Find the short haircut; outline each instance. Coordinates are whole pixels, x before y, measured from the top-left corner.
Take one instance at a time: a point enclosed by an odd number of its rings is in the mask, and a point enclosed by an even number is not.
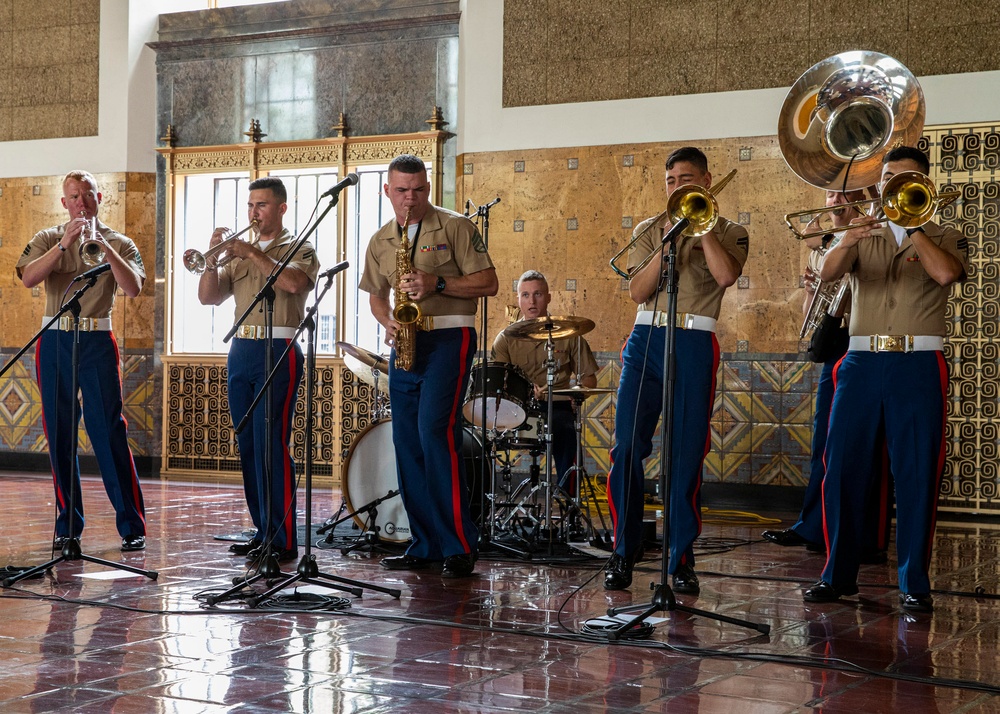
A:
[[[267,189],[271,190],[280,203],[287,203],[287,191],[281,179],[274,177],[264,177],[255,180],[249,184],[249,191]]]
[[[895,161],[911,160],[917,163],[921,168],[921,172],[925,174],[930,174],[930,162],[926,154],[922,151],[914,147],[904,146],[898,146],[886,153],[883,159],[883,165]]]
[[[522,283],[529,281],[538,281],[543,282],[548,290],[548,281],[542,273],[536,270],[528,270],[519,277],[517,283],[517,290],[519,291]]]
[[[96,192],[99,188],[96,179],[91,173],[83,170],[74,170],[69,172],[63,177],[62,183],[63,187],[68,180],[75,180],[80,182],[89,183]]]
[[[668,156],[665,166],[668,171],[672,169],[675,164],[679,162],[687,162],[693,165],[703,173],[708,173],[708,160],[704,153],[696,147],[687,146],[677,149]]]
[[[411,154],[401,154],[393,159],[389,165],[388,169],[388,173],[397,172],[408,174],[426,173],[426,167],[423,160],[416,156]]]

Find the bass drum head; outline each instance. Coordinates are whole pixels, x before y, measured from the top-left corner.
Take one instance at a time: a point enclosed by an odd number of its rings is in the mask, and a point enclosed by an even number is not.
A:
[[[392,492],[398,490],[398,482],[395,453],[392,441],[392,419],[385,419],[368,426],[353,442],[342,470],[341,490],[350,513]],[[378,504],[375,523],[379,528],[378,534],[383,540],[402,543],[410,540],[410,525],[401,498],[398,494]],[[360,528],[368,526],[369,513],[358,513],[353,518]]]

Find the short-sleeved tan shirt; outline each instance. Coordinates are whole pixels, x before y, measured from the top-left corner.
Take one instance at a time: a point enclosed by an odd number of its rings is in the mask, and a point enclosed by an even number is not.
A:
[[[419,231],[411,245],[411,261],[414,268],[444,278],[467,275],[494,267],[482,238],[474,223],[462,215],[431,205],[420,223]],[[361,290],[388,300],[394,291],[396,276],[396,254],[401,242],[401,229],[394,217],[376,232],[370,240],[367,251],[364,270],[359,286]],[[475,315],[478,300],[452,297],[441,294],[432,294],[419,301],[422,313],[427,316],[454,315]]]
[[[250,260],[232,260],[219,270],[219,289],[224,297],[235,296],[234,320],[240,318],[269,277],[262,274]],[[309,293],[292,294],[276,288],[272,323],[276,327],[296,327],[304,317],[305,305]],[[315,284],[320,265],[313,246],[307,241],[298,250],[287,267],[299,269],[308,276],[311,285]],[[297,239],[285,228],[281,233],[262,251],[280,264]],[[260,326],[265,325],[265,316],[262,310],[254,310],[245,321],[245,325]]]
[[[541,340],[511,338],[501,332],[496,335],[492,350],[494,361],[514,364],[524,372],[531,382],[539,386],[546,386],[547,378],[545,362],[547,357],[546,342]],[[554,390],[570,387],[571,376],[575,375],[579,378],[597,373],[598,366],[588,343],[583,337],[554,339],[554,357],[556,364],[553,386]]]
[[[56,267],[45,280],[46,300],[46,316],[53,316],[58,312],[65,299],[69,298],[74,290],[67,291],[73,279],[92,267],[83,263],[79,253],[80,242],[76,241],[70,248],[63,252]],[[80,300],[82,318],[110,318],[118,285],[110,271],[103,277],[98,278],[93,288],[89,289]],[[98,230],[109,244],[129,265],[138,275],[140,288],[145,280],[145,271],[139,251],[132,240],[97,221]],[[28,243],[16,264],[15,271],[20,279],[24,267],[50,250],[60,241],[64,234],[64,224],[40,231]]]
[[[718,319],[725,289],[718,284],[709,269],[700,237],[695,238],[681,236],[677,243],[677,270],[678,278],[677,309],[679,313],[689,313]],[[748,254],[748,234],[745,228],[720,216],[714,230],[723,248],[736,259],[741,267],[745,265]],[[629,254],[628,267],[633,268],[642,262],[655,248],[659,249],[662,238],[669,225],[665,220],[663,225],[651,227],[635,244]],[[639,306],[637,310],[652,310],[655,301],[657,310],[666,310],[666,297],[664,293],[657,302],[654,296]],[[633,232],[633,236],[640,235],[654,221],[655,217],[641,222]]]
[[[909,235],[898,247],[890,227],[872,230],[872,236],[861,241],[850,249],[849,276],[853,305],[850,324],[850,335],[946,335],[945,312],[952,286],[942,287],[925,270]],[[932,222],[923,225],[923,231],[936,245],[956,257],[968,275],[968,240],[953,228],[943,228]]]

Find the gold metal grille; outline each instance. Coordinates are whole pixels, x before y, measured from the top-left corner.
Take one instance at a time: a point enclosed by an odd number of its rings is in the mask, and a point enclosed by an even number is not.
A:
[[[164,378],[165,432],[162,474],[168,478],[239,482],[241,475],[239,456],[228,404],[226,358],[220,355],[164,355]],[[314,405],[315,414],[313,475],[317,485],[339,485],[341,465],[354,438],[371,423],[372,388],[357,379],[338,358],[317,359]],[[297,409],[293,419],[292,452],[298,472],[302,471],[305,461],[305,379],[298,391]]]
[[[957,229],[969,239],[970,270],[967,281],[954,289],[948,308],[949,334],[945,344],[945,356],[950,370],[949,413],[946,429],[948,449],[940,501],[941,510],[965,514],[1000,512],[998,493],[998,368],[1000,324],[1000,281],[1000,223],[1000,184],[997,179],[997,170],[1000,166],[1000,124],[973,124],[935,127],[926,131],[919,146],[930,156],[933,177],[939,190],[955,188],[962,191],[962,198],[943,210],[937,221]]]

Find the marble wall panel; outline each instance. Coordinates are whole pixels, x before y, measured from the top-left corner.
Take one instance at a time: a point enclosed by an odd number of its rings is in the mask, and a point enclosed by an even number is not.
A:
[[[738,0],[638,0],[606,2],[595,0],[560,0],[543,4],[533,0],[506,0],[504,7],[503,106],[525,106],[605,99],[662,96],[787,86],[816,61],[844,51],[862,47],[895,56],[919,76],[1000,69],[1000,52],[995,41],[1000,25],[1000,5],[969,0],[949,4],[933,0],[901,0],[888,6],[883,0],[776,0],[764,4]],[[680,46],[686,51],[665,51]],[[601,53],[592,51],[599,42]]]

